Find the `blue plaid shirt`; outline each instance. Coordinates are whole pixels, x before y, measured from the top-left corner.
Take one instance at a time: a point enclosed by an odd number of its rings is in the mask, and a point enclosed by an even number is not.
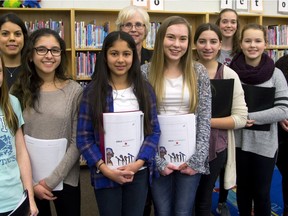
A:
[[[80,151],[87,162],[88,167],[89,166],[91,174],[91,183],[94,189],[109,188],[116,187],[121,185],[113,181],[106,177],[101,173],[96,173],[97,169],[96,164],[99,160],[104,158],[100,149],[100,136],[99,132],[94,130],[92,111],[88,103],[91,98],[88,98],[87,94],[89,86],[87,86],[83,93],[83,96],[80,104],[80,108],[79,112],[77,130],[77,146]],[[155,157],[160,136],[160,129],[157,116],[156,101],[156,97],[151,85],[146,81],[148,90],[151,100],[151,116],[152,134],[145,137],[136,159],[141,159],[145,161],[145,165],[147,165],[150,172],[150,182],[153,175],[158,176],[157,170],[155,164]],[[108,94],[106,98],[107,105],[106,112],[114,112],[112,91],[112,87],[108,85]]]

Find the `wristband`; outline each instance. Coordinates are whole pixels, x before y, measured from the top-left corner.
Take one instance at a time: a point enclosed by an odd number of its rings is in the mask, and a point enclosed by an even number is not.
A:
[[[101,171],[100,172],[100,168],[104,163],[104,161],[102,161],[97,167],[97,169],[96,173],[100,173]]]

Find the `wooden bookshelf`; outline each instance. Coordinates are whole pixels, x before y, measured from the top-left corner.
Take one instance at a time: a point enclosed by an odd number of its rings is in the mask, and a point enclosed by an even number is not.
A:
[[[50,19],[62,21],[64,25],[64,39],[66,43],[69,60],[69,64],[68,73],[72,78],[81,82],[90,79],[89,77],[83,77],[81,78],[77,77],[76,60],[77,53],[82,52],[99,52],[101,48],[85,47],[79,48],[75,46],[75,22],[83,22],[87,24],[96,22],[97,25],[102,25],[107,22],[109,22],[109,27],[110,31],[116,30],[115,22],[118,15],[119,10],[87,9],[64,9],[42,8],[38,9],[34,8],[17,8],[13,9],[9,8],[0,8],[0,14],[12,12],[18,15],[23,21],[48,20]],[[170,16],[177,15],[182,16],[190,22],[192,27],[192,34],[194,35],[196,29],[199,24],[207,22],[215,23],[219,13],[207,13],[203,12],[199,13],[187,12],[157,11],[148,11],[151,22],[161,22],[166,18]],[[286,25],[288,19],[287,15],[272,16],[256,14],[243,14],[239,13],[240,22],[240,26],[243,26],[248,23],[257,23],[265,26],[272,25]],[[288,46],[284,45],[274,45],[272,46],[268,46],[267,50],[284,50],[288,49]]]

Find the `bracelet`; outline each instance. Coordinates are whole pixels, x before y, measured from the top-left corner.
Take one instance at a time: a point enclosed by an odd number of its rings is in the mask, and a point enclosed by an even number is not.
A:
[[[102,161],[97,167],[97,169],[96,173],[100,173],[101,171],[100,172],[100,168],[104,163],[104,161]]]

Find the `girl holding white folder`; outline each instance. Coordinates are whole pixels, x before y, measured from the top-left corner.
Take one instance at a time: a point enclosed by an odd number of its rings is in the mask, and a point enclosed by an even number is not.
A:
[[[25,143],[21,126],[24,124],[21,107],[17,98],[9,94],[7,83],[5,77],[6,73],[4,73],[5,68],[4,63],[3,56],[0,52],[0,111],[1,119],[0,142],[0,195],[0,216],[6,216],[16,208],[19,201],[21,200],[24,189],[28,189],[28,194],[30,205],[30,215],[35,216],[39,213],[35,203],[32,181],[32,171],[29,157]]]
[[[137,216],[142,216],[143,214],[149,183],[148,179],[152,180],[152,174],[158,174],[154,172],[155,163],[154,159],[156,155],[160,132],[157,115],[155,94],[150,84],[143,79],[140,68],[140,65],[134,40],[128,33],[119,31],[109,33],[104,40],[101,53],[97,57],[93,79],[89,84],[84,91],[80,107],[77,132],[77,145],[86,160],[91,172],[91,180],[94,190],[100,215],[126,216],[130,215]],[[122,112],[136,111],[141,110],[144,114],[144,140],[140,145],[139,153],[133,161],[116,169],[111,169],[105,162],[105,152],[104,148],[105,144],[102,138],[104,136],[103,113]],[[123,137],[122,133],[127,133],[126,132],[120,132],[119,136]],[[117,138],[117,131],[113,135]]]
[[[202,174],[209,174],[208,159],[208,155],[210,128],[211,106],[211,99],[210,82],[205,68],[200,64],[194,62],[192,55],[191,27],[187,20],[178,16],[173,16],[165,19],[162,23],[157,33],[156,38],[154,51],[151,63],[146,65],[142,66],[143,72],[147,74],[148,78],[154,89],[157,97],[158,113],[162,115],[177,115],[195,113],[196,117],[196,146],[194,154],[187,156],[186,161],[178,167],[158,156],[156,158],[158,169],[162,175],[153,182],[151,189],[155,210],[155,215],[168,216],[182,215],[183,216],[191,216],[197,188]]]
[[[80,169],[79,160],[80,154],[76,146],[76,135],[77,117],[79,97],[82,92],[82,88],[77,82],[66,77],[67,58],[65,41],[61,38],[57,32],[50,29],[43,28],[35,31],[30,35],[27,47],[24,51],[22,61],[23,71],[20,75],[18,80],[12,87],[11,91],[19,100],[23,108],[23,114],[25,122],[24,129],[24,133],[32,137],[43,141],[60,139],[65,138],[67,141],[67,149],[61,161],[54,168],[50,175],[44,177],[39,181],[34,183],[34,191],[36,198],[36,202],[39,209],[39,215],[51,216],[50,203],[53,199],[58,216],[80,216],[80,194],[79,175]],[[63,190],[54,190],[60,182],[63,182]],[[36,164],[43,163],[42,157]],[[54,160],[59,157],[56,154]]]
[[[226,86],[224,91],[231,91],[231,97],[222,94],[221,101],[217,101],[216,97],[212,97],[212,104],[217,104],[221,103],[227,104],[226,109],[229,112],[223,114],[212,112],[211,125],[211,133],[209,143],[209,161],[210,175],[202,175],[198,188],[195,203],[195,215],[200,216],[210,216],[211,213],[213,188],[221,170],[226,167],[224,182],[226,190],[236,185],[236,173],[235,150],[235,146],[234,133],[233,129],[237,129],[245,127],[248,113],[245,101],[244,94],[240,80],[236,72],[231,69],[227,66],[218,62],[217,60],[221,47],[222,36],[220,30],[216,24],[206,23],[198,26],[195,32],[194,39],[194,43],[196,47],[198,60],[201,63],[206,67],[210,79],[214,81],[228,80],[233,83],[232,88],[228,90]],[[211,86],[212,90],[218,95],[221,89],[215,89],[212,82]],[[225,103],[225,100],[233,103]]]

